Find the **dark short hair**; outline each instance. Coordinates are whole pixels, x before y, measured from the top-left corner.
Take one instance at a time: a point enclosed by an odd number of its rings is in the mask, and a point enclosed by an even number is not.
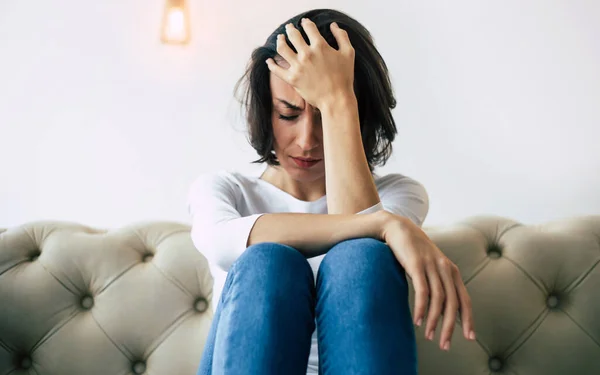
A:
[[[276,51],[276,39],[278,34],[286,35],[286,41],[292,50],[296,51],[287,37],[284,25],[291,23],[299,30],[308,44],[309,40],[300,23],[302,18],[308,18],[315,23],[322,36],[333,48],[338,49],[337,42],[330,29],[330,23],[335,22],[347,32],[355,53],[354,91],[357,99],[362,141],[371,173],[376,165],[384,166],[392,152],[392,143],[397,132],[396,126],[391,111],[397,105],[385,62],[375,46],[370,33],[362,24],[340,11],[328,9],[314,9],[300,14],[281,24],[267,39],[264,45],[254,49],[244,74],[235,85],[234,94],[245,108],[245,113],[248,129],[248,141],[261,157],[251,163],[262,163],[266,162],[270,165],[280,165],[272,151],[274,147],[274,139],[271,120],[273,107],[270,86],[270,71],[265,62],[268,58],[281,58]],[[245,89],[241,98],[236,95],[242,83]]]

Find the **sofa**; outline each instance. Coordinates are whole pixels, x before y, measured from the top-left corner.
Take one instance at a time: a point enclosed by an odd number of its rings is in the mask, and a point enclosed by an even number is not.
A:
[[[213,316],[211,307],[212,281],[207,262],[190,240],[190,225],[173,222],[139,222],[121,228],[101,229],[65,221],[36,221],[0,230],[0,375],[124,375],[128,374],[195,375]],[[420,375],[465,375],[494,374],[529,375],[600,374],[600,216],[573,217],[542,224],[526,225],[510,219],[496,216],[477,216],[449,225],[422,228],[459,268],[472,299],[477,341],[472,343],[463,338],[458,318],[449,353],[438,348],[440,323],[433,342],[423,339],[423,328],[416,328]],[[414,307],[414,289],[410,286],[410,306]]]

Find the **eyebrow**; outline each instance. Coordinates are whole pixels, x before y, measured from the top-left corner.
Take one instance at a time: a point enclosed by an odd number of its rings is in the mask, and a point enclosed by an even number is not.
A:
[[[275,98],[279,101],[285,105],[286,107],[295,111],[304,111],[298,106],[288,102],[285,100],[279,98]],[[320,110],[317,108],[315,108],[315,111],[319,113],[320,113]]]
[[[297,111],[303,111],[301,110],[303,109],[298,106],[288,102],[285,100],[277,98],[277,100],[284,104],[288,108]]]

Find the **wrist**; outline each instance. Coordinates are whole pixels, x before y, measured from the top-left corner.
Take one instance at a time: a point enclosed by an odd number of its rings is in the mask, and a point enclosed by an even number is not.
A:
[[[331,115],[336,113],[341,110],[345,110],[349,108],[356,108],[358,107],[356,95],[353,92],[344,91],[346,92],[341,92],[335,93],[326,98],[319,102],[317,106],[322,115]]]
[[[389,235],[394,232],[405,232],[409,227],[408,223],[406,223],[411,221],[406,217],[394,214],[388,211],[383,210],[375,213],[381,215],[378,219],[380,224],[380,240],[386,242]]]
[[[381,240],[385,242],[386,234],[389,230],[390,223],[394,222],[393,221],[393,214],[385,210],[381,210],[370,214],[375,222],[375,226],[377,229],[377,239]]]

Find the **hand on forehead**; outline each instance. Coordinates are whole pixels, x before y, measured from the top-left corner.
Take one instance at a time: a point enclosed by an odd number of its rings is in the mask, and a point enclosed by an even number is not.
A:
[[[284,100],[297,106],[305,110],[305,100],[296,90],[293,86],[289,84],[271,72],[270,75],[270,85],[273,102],[273,104],[285,108],[285,106],[279,99]],[[289,68],[289,63],[285,59],[278,55],[274,59],[277,65],[278,65],[285,69]]]
[[[290,65],[284,58],[279,55],[276,55],[274,59],[277,65],[281,66],[282,68],[287,69],[291,66]]]

